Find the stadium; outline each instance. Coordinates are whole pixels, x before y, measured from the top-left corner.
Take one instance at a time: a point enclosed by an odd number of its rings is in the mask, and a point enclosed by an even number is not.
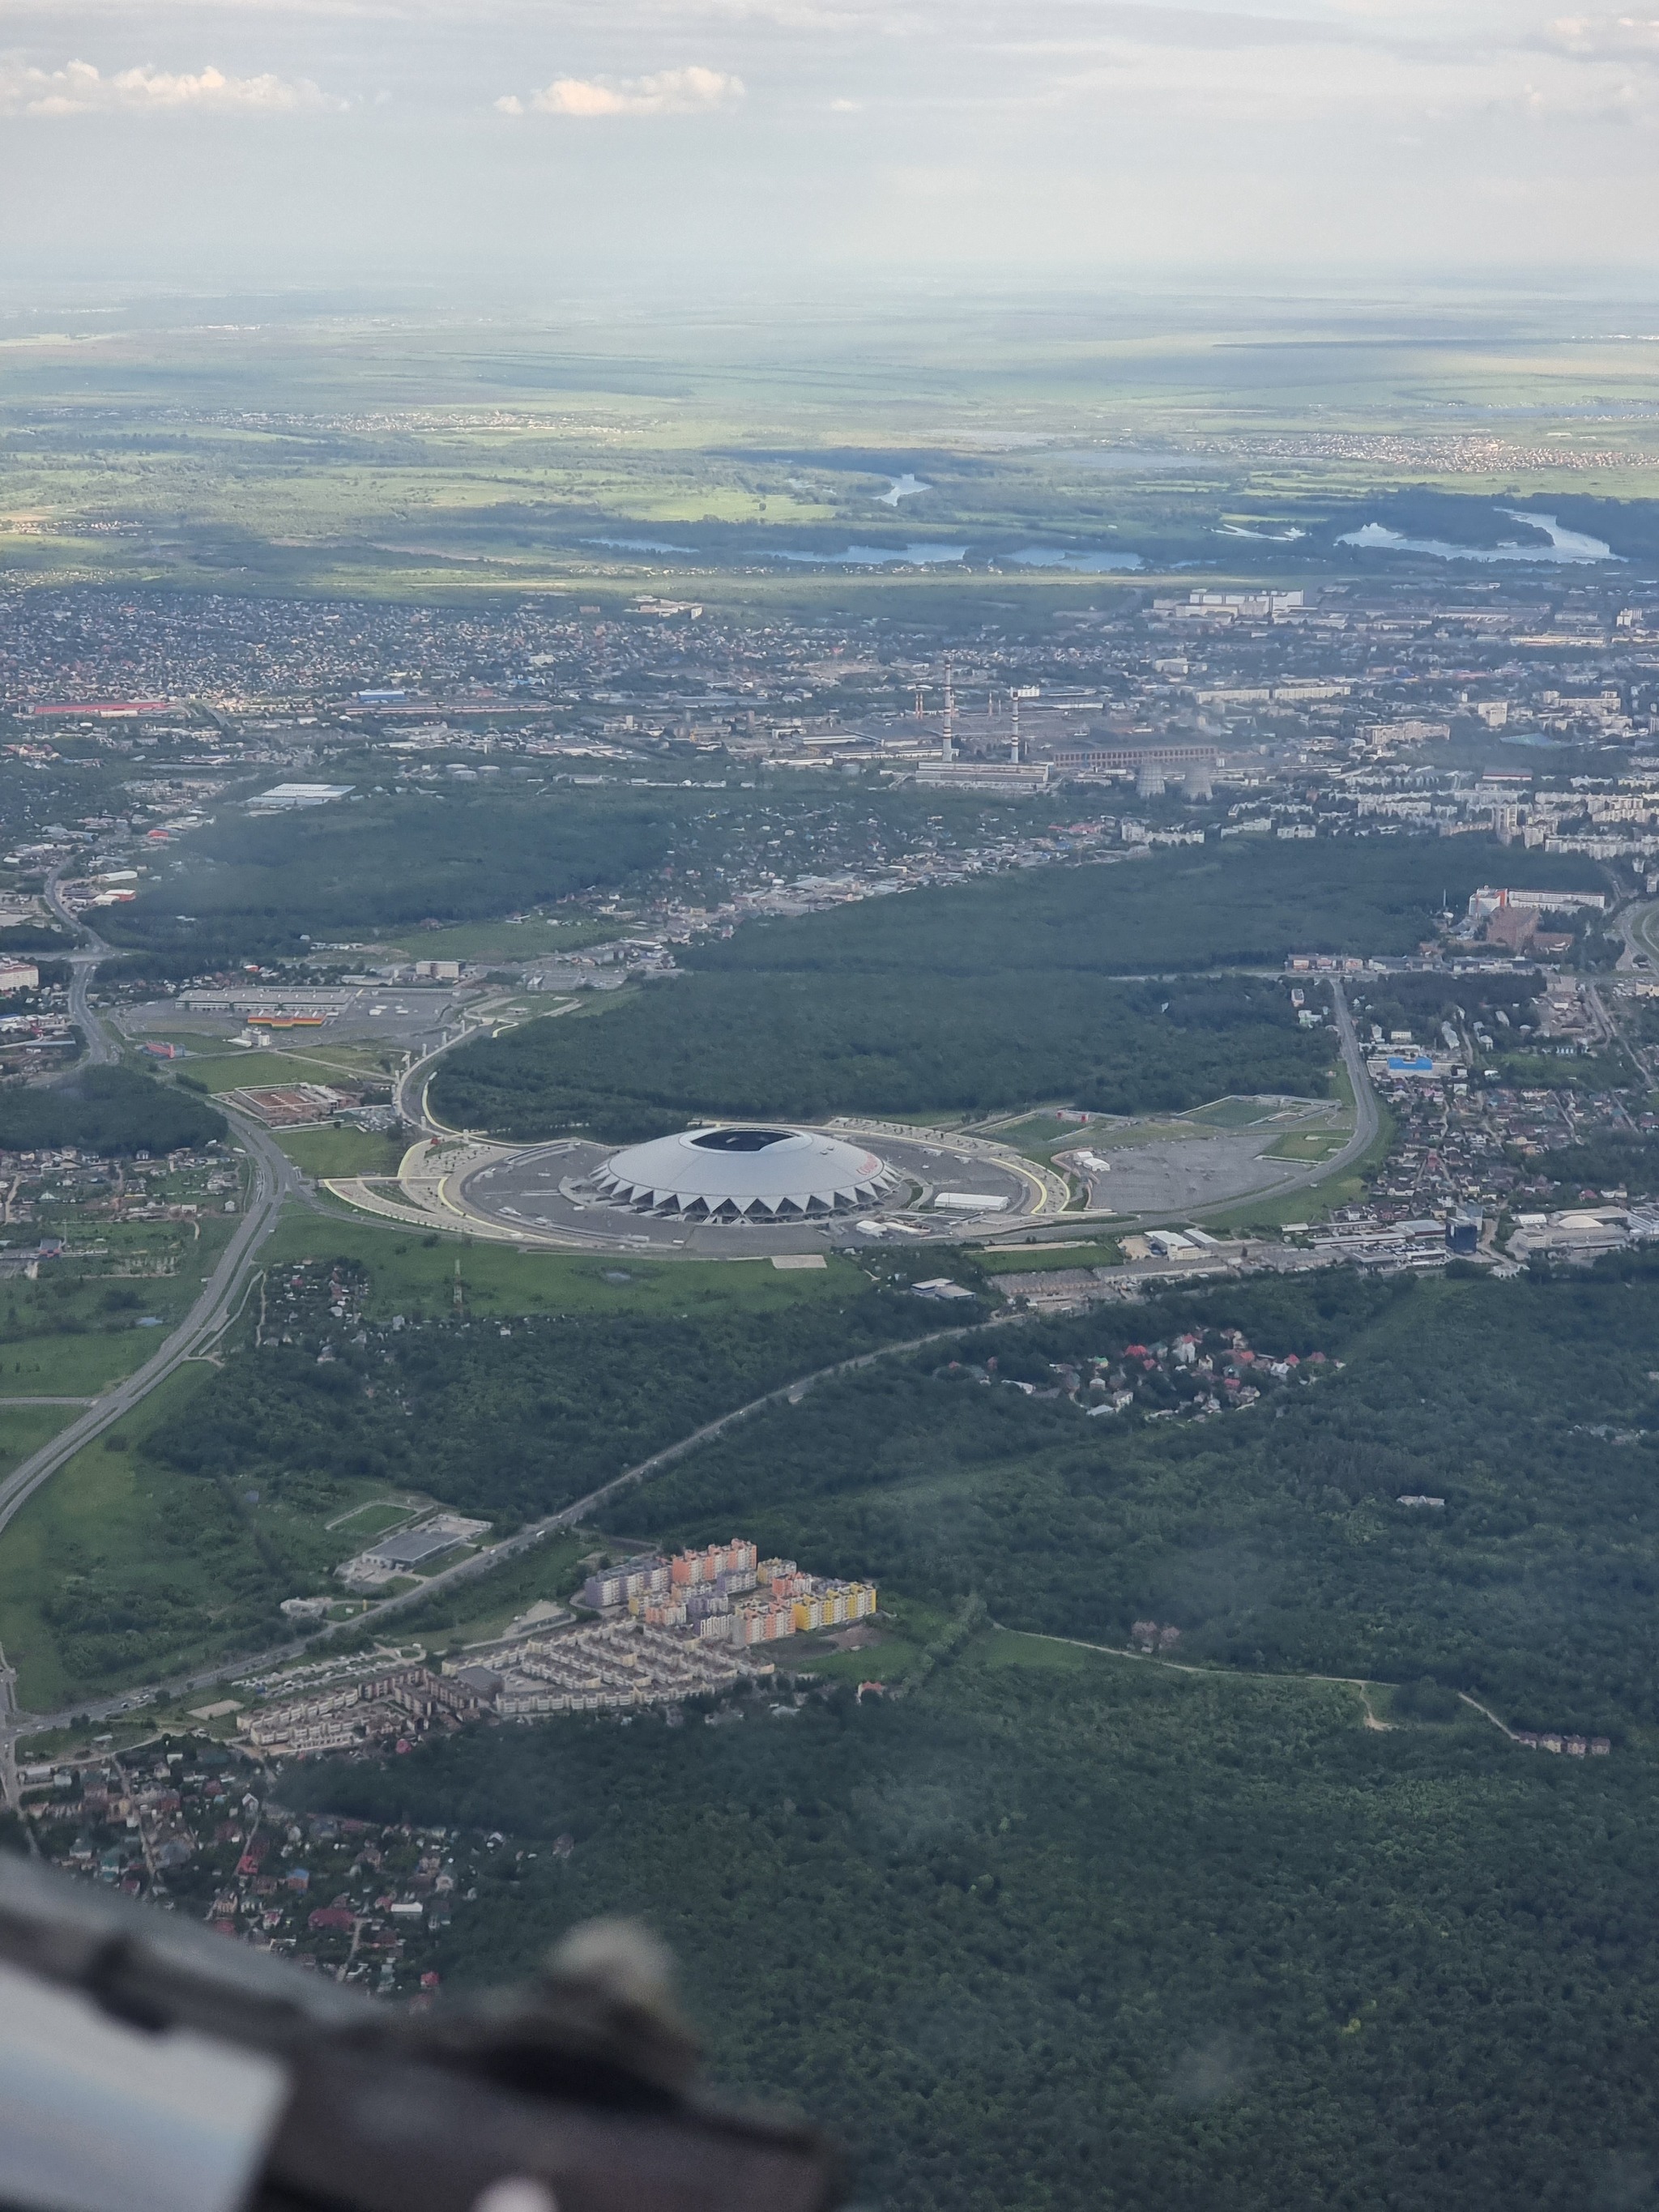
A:
[[[821,1133],[760,1127],[715,1127],[690,1130],[617,1152],[592,1173],[591,1186],[606,1201],[643,1215],[726,1223],[800,1219],[867,1209],[893,1191],[898,1178],[879,1156]]]

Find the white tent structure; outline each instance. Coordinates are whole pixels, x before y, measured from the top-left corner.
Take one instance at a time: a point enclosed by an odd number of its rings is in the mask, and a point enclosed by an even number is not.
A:
[[[605,1199],[638,1212],[731,1222],[795,1219],[866,1209],[894,1189],[896,1177],[882,1159],[860,1147],[821,1133],[740,1126],[690,1130],[620,1151],[593,1173],[592,1184]]]

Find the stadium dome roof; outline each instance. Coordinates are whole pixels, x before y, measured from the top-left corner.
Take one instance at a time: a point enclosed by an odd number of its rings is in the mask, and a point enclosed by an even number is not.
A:
[[[767,1127],[692,1129],[617,1152],[595,1172],[592,1181],[607,1199],[638,1212],[729,1220],[794,1218],[866,1207],[892,1189],[896,1178],[883,1159],[860,1147],[823,1134]]]

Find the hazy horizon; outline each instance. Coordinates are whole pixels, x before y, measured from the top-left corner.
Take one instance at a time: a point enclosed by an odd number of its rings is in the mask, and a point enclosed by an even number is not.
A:
[[[1654,279],[1655,250],[1640,221],[1659,120],[1659,22],[1459,0],[1435,8],[1357,0],[1213,0],[1194,6],[1113,0],[166,0],[138,9],[86,0],[0,0],[0,274],[13,285],[444,287],[778,293],[809,298],[815,283],[1170,282],[1182,270],[1356,285],[1465,276],[1560,282],[1583,270],[1615,296],[1641,295]]]

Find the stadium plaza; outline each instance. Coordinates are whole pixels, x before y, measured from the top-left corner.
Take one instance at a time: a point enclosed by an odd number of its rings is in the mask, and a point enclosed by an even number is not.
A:
[[[396,1179],[339,1178],[325,1187],[348,1204],[411,1226],[440,1227],[528,1247],[738,1257],[957,1239],[1063,1213],[1070,1195],[1062,1177],[993,1140],[894,1124],[839,1119],[821,1126],[725,1122],[695,1126],[636,1146],[609,1146],[572,1137],[514,1147],[465,1135],[425,1137],[408,1149]]]

